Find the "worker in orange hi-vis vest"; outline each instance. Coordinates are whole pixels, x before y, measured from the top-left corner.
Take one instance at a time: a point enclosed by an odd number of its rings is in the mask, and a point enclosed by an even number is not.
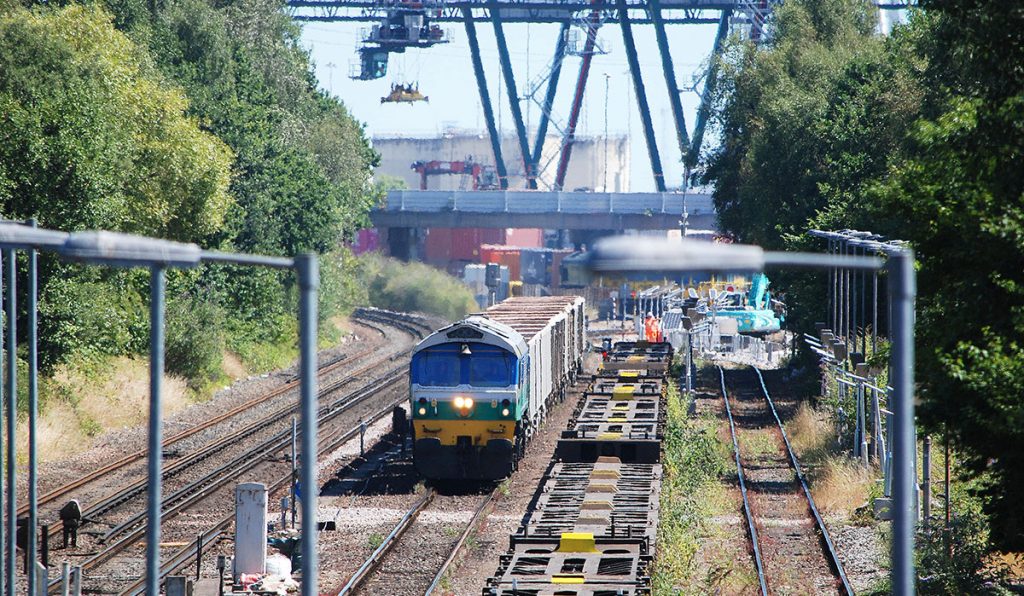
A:
[[[648,312],[645,321],[645,339],[649,342],[653,343],[659,341],[660,330],[658,322],[651,312]]]

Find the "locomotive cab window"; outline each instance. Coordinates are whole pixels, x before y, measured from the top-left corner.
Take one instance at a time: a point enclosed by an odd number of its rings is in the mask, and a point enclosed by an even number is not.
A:
[[[468,367],[468,381],[470,385],[478,387],[507,387],[515,383],[515,374],[516,368],[514,356],[507,351],[494,346],[484,345],[477,345],[473,350],[466,363]]]
[[[414,356],[412,368],[413,375],[412,382],[422,386],[443,387],[453,387],[466,384],[478,387],[507,387],[517,382],[517,361],[512,353],[496,346],[478,343],[436,345],[421,351]]]
[[[413,363],[413,383],[426,386],[454,387],[460,383],[460,358],[457,345],[439,345],[421,351],[415,355]]]

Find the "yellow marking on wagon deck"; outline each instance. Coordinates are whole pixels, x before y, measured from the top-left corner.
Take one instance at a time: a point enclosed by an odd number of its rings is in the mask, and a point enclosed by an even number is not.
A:
[[[556,552],[576,552],[580,553],[589,552],[599,552],[596,548],[596,544],[593,533],[567,532],[561,534],[558,548]]]

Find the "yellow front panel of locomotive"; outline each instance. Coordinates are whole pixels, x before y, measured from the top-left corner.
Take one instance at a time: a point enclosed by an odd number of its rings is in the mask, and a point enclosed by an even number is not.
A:
[[[456,445],[459,436],[471,436],[473,445],[483,447],[487,445],[487,441],[493,439],[507,439],[514,442],[515,421],[478,420],[414,420],[415,433],[417,438],[439,438],[441,445]]]

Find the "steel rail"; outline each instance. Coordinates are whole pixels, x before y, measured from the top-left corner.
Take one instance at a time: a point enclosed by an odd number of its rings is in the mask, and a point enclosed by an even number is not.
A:
[[[162,565],[161,574],[162,579],[193,561],[199,555],[196,551],[196,544],[193,542],[176,553]],[[321,444],[318,450],[319,456],[330,452],[358,436],[362,427],[358,425],[346,431],[329,437],[321,437]],[[222,538],[233,522],[235,512],[233,512],[222,518],[203,534],[202,548],[206,548],[212,543]],[[407,399],[404,395],[396,400],[387,404],[371,416],[368,420],[368,424],[373,424],[390,414],[393,408]],[[272,494],[289,484],[292,478],[290,473],[283,476],[268,486],[268,495]],[[136,596],[143,593],[145,588],[144,579],[140,578],[137,582],[122,591],[122,595]]]
[[[363,584],[373,571],[381,562],[386,555],[412,525],[419,513],[428,506],[436,494],[436,490],[430,489],[411,508],[379,545],[349,579],[337,595],[344,596],[352,593]]]
[[[217,453],[243,440],[253,436],[261,430],[269,429],[271,425],[285,419],[297,409],[297,404],[291,404],[226,435],[175,461],[164,469],[163,478],[170,478],[208,459]],[[93,505],[83,514],[87,517],[93,517],[105,514],[125,502],[137,496],[146,490],[147,483],[146,479],[141,479],[114,492]],[[322,398],[353,382],[355,377],[381,364],[377,362],[373,362],[353,372],[352,376],[337,380],[321,389],[320,396]],[[341,401],[352,399],[359,399],[359,394],[366,389],[361,387],[332,405],[336,406]],[[100,541],[105,541],[116,533],[112,529]],[[55,536],[59,531],[51,528],[50,537]],[[372,380],[382,382],[383,377]]]
[[[286,447],[291,443],[290,429],[282,431],[212,472],[165,497],[161,505],[164,519],[169,518],[205,499],[225,484],[264,461],[266,456]],[[84,570],[92,569],[108,561],[144,536],[146,513],[142,511],[136,514],[107,533],[106,539],[128,532],[102,551],[86,559],[81,565]],[[327,411],[321,414],[318,423],[329,421],[358,404],[372,397],[378,389],[395,383],[404,376],[404,368],[397,368],[389,373],[390,377],[380,380],[377,384],[356,390],[358,397],[346,397],[340,405],[326,407]],[[49,583],[50,590],[59,585],[59,579]],[[389,402],[388,412],[392,406],[393,402]]]
[[[759,369],[755,368],[763,393],[778,427],[784,442],[790,463],[798,479],[825,546],[830,565],[841,581],[845,593],[849,596],[853,596],[855,593],[848,579],[829,532],[823,519],[817,507],[807,483],[806,478],[789,440],[786,432],[765,384],[764,377]]]
[[[473,530],[477,528],[481,516],[483,512],[489,504],[493,502],[497,490],[495,487],[485,498],[475,511],[469,523],[461,534],[458,540],[425,592],[423,596],[430,596],[438,586]]]
[[[226,482],[260,462],[266,456],[288,446],[291,439],[291,429],[285,429],[276,433],[255,447],[250,449],[197,480],[186,485],[164,498],[165,506],[191,494],[199,487],[211,481],[218,488],[221,481]],[[375,380],[371,386],[364,387],[334,404],[322,408],[318,423],[329,421],[373,396],[376,391],[390,386],[399,381],[405,373],[404,366],[391,370],[385,376]],[[143,521],[145,514],[140,512],[107,532],[100,541],[109,540],[134,525]],[[239,466],[244,469],[236,470]]]
[[[734,454],[744,511],[749,531],[761,593],[764,596],[769,595],[757,532],[748,496],[734,421],[729,403],[728,393],[725,385],[724,370],[719,366],[720,377],[722,393],[729,424]]]
[[[165,439],[162,444],[165,448],[205,430],[242,412],[281,395],[298,386],[298,377],[292,377],[285,383],[265,394],[247,401],[192,428],[183,431]],[[112,472],[145,458],[149,450],[142,449],[93,471],[70,483],[61,486],[39,497],[39,505],[47,504],[76,489]],[[321,370],[321,374],[335,370],[343,364],[362,357],[373,352],[373,349],[366,349],[352,356],[346,355],[325,365]],[[19,509],[19,515],[28,512],[26,506]]]
[[[297,375],[293,375],[283,384],[262,395],[247,401],[194,427],[176,434],[164,440],[162,446],[166,448],[261,404],[280,396],[297,387],[300,381]],[[148,450],[141,449],[49,492],[39,498],[39,505],[48,504],[69,493],[146,457]],[[424,336],[413,326],[420,325],[426,328],[427,324],[412,316],[388,311],[368,311],[358,308],[352,315],[357,319],[365,318],[361,314],[367,313],[366,319],[374,322],[389,324],[388,314],[404,322],[397,322],[393,327],[417,337]],[[360,359],[375,351],[372,347],[350,355],[344,354],[326,363],[319,368],[318,374],[322,376],[332,372],[344,365]],[[123,489],[84,512],[85,517],[102,515],[112,506],[126,499],[116,498],[128,489]],[[48,539],[59,535],[62,530],[62,523],[58,521],[50,526]],[[349,378],[363,374],[380,363],[372,362],[354,371]],[[181,459],[165,470],[165,476],[170,476],[181,469]],[[365,326],[372,328],[385,335],[380,327],[359,322]],[[258,422],[266,423],[282,411],[278,412]],[[21,515],[29,511],[26,505],[17,512]],[[136,483],[144,490],[146,482]],[[295,410],[297,406],[290,406],[289,411]],[[335,385],[332,390],[336,390],[341,385]],[[200,458],[190,463],[204,459]]]

